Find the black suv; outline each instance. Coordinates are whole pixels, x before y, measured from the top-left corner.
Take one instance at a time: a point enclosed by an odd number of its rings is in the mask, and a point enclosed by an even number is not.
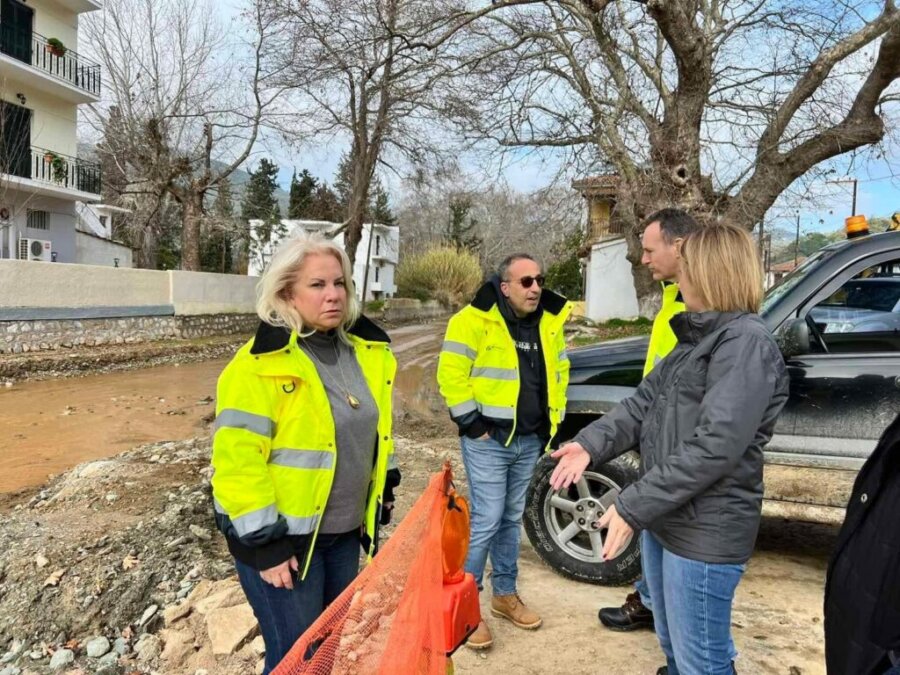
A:
[[[781,347],[791,378],[790,398],[778,422],[772,439],[766,448],[764,515],[816,522],[841,523],[854,477],[875,445],[875,441],[900,410],[900,232],[889,232],[838,242],[819,251],[767,293],[760,313]],[[601,555],[603,533],[594,531],[581,514],[598,505],[603,509],[611,504],[620,490],[639,476],[638,448],[611,462],[590,468],[578,484],[557,493],[550,489],[548,479],[556,462],[548,457],[542,458],[530,486],[525,515],[525,529],[533,546],[543,560],[564,576],[599,584],[623,584],[640,575],[639,546],[635,537],[617,558],[603,563]],[[648,337],[613,341],[570,351],[571,367],[567,413],[559,438],[568,438],[632,393],[641,379]]]

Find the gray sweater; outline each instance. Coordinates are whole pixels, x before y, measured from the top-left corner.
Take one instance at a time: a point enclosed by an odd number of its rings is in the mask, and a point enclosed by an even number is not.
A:
[[[336,333],[330,334],[316,332],[311,336],[298,339],[298,344],[313,362],[325,387],[334,420],[336,435],[337,461],[334,479],[320,528],[320,533],[337,534],[359,529],[364,520],[366,502],[373,465],[379,413],[374,399],[351,347],[339,339]],[[353,408],[345,395],[348,390],[359,402],[359,408]]]

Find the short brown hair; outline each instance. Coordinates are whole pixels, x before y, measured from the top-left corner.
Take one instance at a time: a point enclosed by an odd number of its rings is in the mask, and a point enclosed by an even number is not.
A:
[[[684,241],[681,249],[683,272],[700,297],[705,307],[710,310],[725,312],[737,311],[758,312],[762,297],[763,285],[761,266],[756,247],[748,232],[733,225],[717,224],[702,228],[691,234]]]

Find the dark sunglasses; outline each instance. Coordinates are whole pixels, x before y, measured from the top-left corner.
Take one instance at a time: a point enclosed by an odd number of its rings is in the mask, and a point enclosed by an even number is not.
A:
[[[532,283],[537,283],[542,289],[545,284],[545,275],[537,275],[535,276],[524,276],[518,280],[522,287],[526,289],[530,288],[534,284]]]

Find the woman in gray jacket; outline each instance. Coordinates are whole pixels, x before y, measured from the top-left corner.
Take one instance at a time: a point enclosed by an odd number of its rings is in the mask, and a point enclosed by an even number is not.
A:
[[[734,592],[753,550],[759,526],[763,491],[763,446],[770,440],[777,417],[788,396],[788,379],[780,351],[757,313],[762,293],[761,269],[751,237],[744,230],[728,225],[714,225],[689,236],[683,243],[678,281],[687,310],[670,320],[679,345],[645,378],[634,394],[552,454],[559,460],[550,482],[559,491],[578,481],[589,464],[601,465],[637,445],[641,448],[641,479],[623,489],[598,523],[606,532],[603,553],[605,559],[615,558],[635,532],[641,531],[643,571],[652,596],[656,631],[667,661],[657,675],[731,675],[736,652],[729,629]]]

